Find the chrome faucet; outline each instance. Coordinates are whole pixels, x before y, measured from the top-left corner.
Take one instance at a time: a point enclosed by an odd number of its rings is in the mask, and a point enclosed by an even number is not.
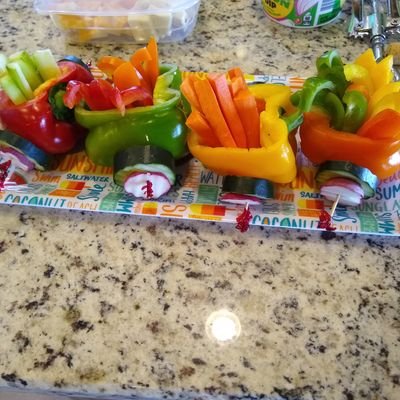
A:
[[[395,47],[388,47],[389,43],[400,42],[400,0],[352,0],[352,13],[349,26],[349,37],[358,38],[369,40],[372,50],[377,61],[383,58],[386,54],[391,52]],[[394,66],[395,80],[400,80],[400,66]],[[400,57],[399,51],[397,49],[395,56]],[[400,49],[399,45],[397,48]]]

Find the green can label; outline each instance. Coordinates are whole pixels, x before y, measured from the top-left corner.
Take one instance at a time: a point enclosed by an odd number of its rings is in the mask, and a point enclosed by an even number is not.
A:
[[[278,23],[286,26],[300,28],[311,28],[323,25],[333,21],[340,14],[345,0],[261,0],[266,15]]]

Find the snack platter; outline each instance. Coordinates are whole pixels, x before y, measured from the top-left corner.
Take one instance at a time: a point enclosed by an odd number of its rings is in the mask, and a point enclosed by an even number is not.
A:
[[[34,171],[28,172],[12,169],[6,181],[4,190],[0,192],[0,204],[43,207],[61,209],[183,219],[188,220],[204,220],[236,224],[236,218],[243,212],[244,206],[223,203],[219,201],[222,183],[222,177],[203,167],[199,161],[193,158],[181,162],[176,171],[176,182],[169,193],[156,200],[137,200],[113,182],[112,168],[95,165],[82,151],[68,154],[59,159],[55,168],[45,172]],[[315,183],[316,168],[298,151],[296,158],[298,171],[295,180],[288,184],[274,184],[274,197],[263,201],[262,205],[250,207],[251,216],[250,225],[291,228],[309,230],[319,230],[318,223],[321,211],[330,209],[331,203],[324,200],[320,195]],[[382,181],[377,189],[375,197],[364,201],[357,207],[338,206],[331,219],[337,232],[361,233],[394,236],[400,236],[400,171],[391,177]],[[247,76],[251,81],[285,84],[296,90],[301,86],[302,79],[278,76]]]

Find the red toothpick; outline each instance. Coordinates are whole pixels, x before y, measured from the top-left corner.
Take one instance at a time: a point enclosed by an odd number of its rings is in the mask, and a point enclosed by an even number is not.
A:
[[[5,162],[0,164],[0,191],[4,189],[5,183],[6,180],[11,166],[11,160],[9,160]]]
[[[251,212],[250,211],[248,203],[246,203],[244,210],[237,216],[236,221],[237,222],[236,229],[243,233],[247,231],[249,228],[250,223],[252,216]]]
[[[326,210],[322,210],[319,217],[319,222],[317,228],[322,229],[324,229],[328,231],[333,231],[337,229],[332,224],[332,216],[333,216],[337,206],[340,199],[340,195],[337,195],[336,199],[332,206],[330,213],[329,214]]]
[[[153,198],[154,193],[153,190],[153,185],[151,181],[149,180],[147,180],[146,183],[141,189],[146,197],[148,199]]]

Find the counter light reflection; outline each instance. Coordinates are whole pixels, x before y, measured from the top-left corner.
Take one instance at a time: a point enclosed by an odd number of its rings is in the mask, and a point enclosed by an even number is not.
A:
[[[227,310],[223,309],[212,313],[208,318],[206,324],[206,330],[207,334],[210,338],[222,343],[224,343],[236,340],[241,334],[241,325],[239,320],[237,316],[233,313]]]

